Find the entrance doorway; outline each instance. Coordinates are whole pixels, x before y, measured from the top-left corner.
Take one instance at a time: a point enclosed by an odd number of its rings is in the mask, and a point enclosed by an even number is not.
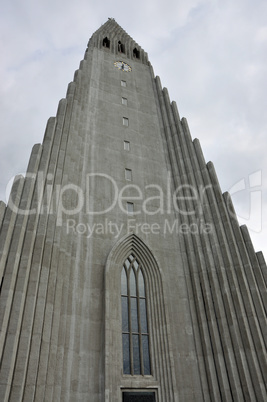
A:
[[[130,392],[126,391],[128,392],[123,392],[123,402],[156,402],[155,395],[155,393],[153,392]]]

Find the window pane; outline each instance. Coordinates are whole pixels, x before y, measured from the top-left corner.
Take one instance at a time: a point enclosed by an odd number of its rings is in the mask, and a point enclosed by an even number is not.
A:
[[[134,209],[134,204],[129,202],[127,202],[127,211],[129,215],[133,215]]]
[[[130,365],[130,356],[129,339],[129,335],[127,334],[123,334],[123,373],[126,374],[131,374]]]
[[[132,179],[132,170],[128,169],[125,169],[125,179],[131,181]]]
[[[123,374],[140,375],[151,375],[148,328],[147,313],[147,306],[145,296],[145,284],[142,270],[134,254],[131,254],[125,261],[121,276],[121,290],[122,294],[121,298],[122,320],[123,361]],[[142,358],[142,367],[141,364],[141,356]]]
[[[126,81],[122,80],[121,81],[121,85],[122,87],[126,87]]]
[[[121,293],[122,295],[126,295],[128,294],[127,291],[127,277],[125,269],[123,267],[121,275]]]
[[[122,307],[121,305],[122,311],[122,331],[125,332],[129,332],[129,325],[128,320],[129,316],[128,311],[128,298],[127,296],[123,296],[122,299]]]
[[[150,375],[151,373],[150,362],[149,349],[149,345],[148,336],[146,335],[142,335],[142,339],[143,357],[144,371],[144,375]]]
[[[125,117],[123,117],[123,125],[125,126],[129,126],[129,119]]]
[[[148,333],[147,321],[146,306],[146,300],[144,299],[140,299],[140,315],[141,329],[141,333]]]
[[[130,142],[128,141],[124,141],[124,150],[129,151],[130,149]]]
[[[122,97],[122,104],[127,106],[127,98]]]
[[[137,306],[137,299],[131,297],[131,316],[132,332],[138,333],[138,323]]]
[[[133,335],[133,358],[134,374],[141,374],[140,359],[140,355],[139,340],[139,336],[137,335]]]
[[[144,280],[143,275],[141,270],[140,270],[138,275],[138,279],[139,295],[141,297],[145,297],[145,291]]]
[[[136,277],[133,270],[131,270],[130,277],[130,295],[132,296],[136,296]]]

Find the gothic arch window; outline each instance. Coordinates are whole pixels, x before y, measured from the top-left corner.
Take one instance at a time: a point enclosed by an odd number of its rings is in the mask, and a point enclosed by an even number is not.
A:
[[[128,396],[137,400],[146,400],[149,395],[143,395],[146,391],[155,393],[155,400],[174,402],[175,377],[172,346],[169,330],[169,318],[168,311],[164,296],[163,278],[164,274],[151,250],[141,238],[133,233],[124,236],[116,242],[110,252],[106,262],[104,281],[105,285],[105,350],[104,354],[105,362],[105,381],[107,393],[107,399],[120,401],[124,393]],[[164,390],[168,390],[169,395],[167,399],[163,397]],[[158,397],[155,391],[157,387]],[[127,395],[129,391],[132,395]]]
[[[139,59],[140,59],[140,52],[135,48],[134,47],[133,53],[133,57]]]
[[[118,51],[122,53],[125,53],[124,45],[120,42],[122,41],[118,41]]]
[[[147,314],[146,289],[145,282],[141,266],[133,254],[130,254],[128,258],[124,262],[121,274],[121,295],[122,317],[122,333],[123,355],[123,373],[130,375],[151,375],[150,355],[149,346],[149,336]]]
[[[104,38],[102,43],[103,47],[110,48],[110,40],[106,37]]]

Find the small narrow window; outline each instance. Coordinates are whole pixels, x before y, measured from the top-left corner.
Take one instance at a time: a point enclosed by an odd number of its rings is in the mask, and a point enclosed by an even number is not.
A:
[[[122,41],[118,41],[118,52],[123,53],[125,53],[124,49],[124,45],[120,42]]]
[[[128,141],[124,141],[124,149],[125,151],[129,151],[130,149],[130,142]]]
[[[125,169],[125,179],[131,181],[132,181],[132,170],[130,169]]]
[[[125,117],[123,117],[123,125],[127,127],[129,126],[129,119]]]
[[[127,202],[127,211],[129,215],[133,215],[134,209],[134,204],[130,202]]]
[[[139,51],[135,48],[133,51],[133,57],[139,59],[140,59],[140,51]]]
[[[122,105],[128,106],[127,105],[127,98],[122,97]]]
[[[122,87],[126,87],[126,81],[122,80],[121,81],[121,85]]]
[[[106,37],[104,38],[102,43],[103,47],[108,48],[110,48],[110,40]]]

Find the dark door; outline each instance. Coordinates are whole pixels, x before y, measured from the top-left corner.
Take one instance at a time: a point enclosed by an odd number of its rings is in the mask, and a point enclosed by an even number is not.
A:
[[[153,392],[123,392],[123,402],[155,402],[155,393]]]

